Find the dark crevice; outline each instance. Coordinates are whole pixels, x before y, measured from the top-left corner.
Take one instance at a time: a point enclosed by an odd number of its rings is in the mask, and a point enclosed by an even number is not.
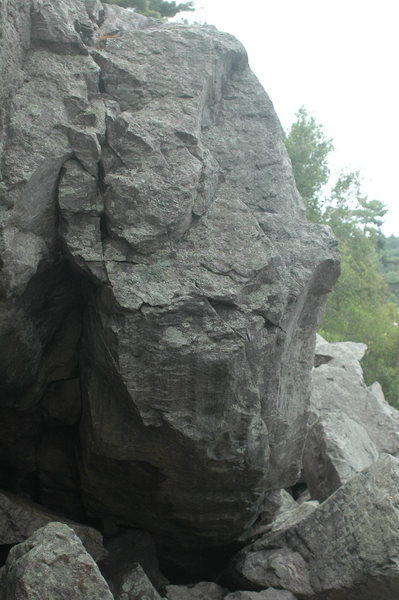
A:
[[[316,354],[314,360],[314,367],[316,368],[324,364],[326,364],[330,362],[333,358],[332,356],[326,355]]]
[[[243,544],[232,544],[224,546],[199,548],[196,549],[179,547],[176,543],[169,544],[163,540],[158,542],[157,546],[159,565],[162,572],[174,585],[186,585],[196,583],[199,581],[214,581],[220,583],[224,571],[234,555],[240,550]]]
[[[98,163],[98,185],[100,194],[104,195],[105,191],[106,191],[105,175],[105,169],[102,161],[100,160]]]
[[[88,55],[89,53],[88,48],[82,43],[84,42],[79,43],[67,42],[64,43],[60,42],[55,42],[47,40],[32,40],[31,45],[32,50],[45,50],[55,54],[64,55]]]
[[[277,329],[281,331],[285,334],[287,334],[287,332],[277,323],[275,323],[268,318],[263,314],[260,313],[256,311],[254,311],[255,314],[259,314],[263,318],[264,322],[264,326],[267,330],[272,332],[276,330]]]
[[[101,94],[105,94],[107,93],[104,79],[101,75],[101,71],[99,77],[99,79],[98,88],[99,86],[99,91]]]
[[[237,306],[233,301],[225,300],[217,300],[213,298],[206,297],[206,299],[216,313],[224,320],[228,318],[232,310],[239,310]]]
[[[303,493],[307,491],[307,484],[304,482],[299,482],[292,486],[289,490],[295,500],[297,500]]]
[[[66,169],[61,168],[58,174],[54,199],[54,227],[56,231],[56,241],[51,262],[48,258],[40,264],[36,274],[28,284],[16,307],[16,315],[20,315],[0,348],[0,363],[7,368],[2,379],[0,418],[0,469],[1,487],[5,490],[30,499],[61,515],[83,522],[89,521],[83,506],[79,467],[81,456],[79,428],[82,410],[81,383],[81,349],[86,307],[92,288],[89,278],[73,261],[65,244],[62,231],[64,224],[58,201],[58,188]],[[103,173],[99,167],[99,188],[103,189]],[[12,355],[12,367],[8,368],[7,352]],[[28,334],[33,347],[24,342]]]
[[[93,26],[85,23],[75,19],[74,24],[74,28],[82,40],[82,42],[86,45],[91,45],[93,41]]]
[[[107,218],[105,213],[102,213],[100,217],[100,229],[101,241],[104,245],[104,243],[110,236],[107,223]]]
[[[10,550],[13,546],[13,544],[1,544],[0,547],[0,567],[2,567],[5,563]]]

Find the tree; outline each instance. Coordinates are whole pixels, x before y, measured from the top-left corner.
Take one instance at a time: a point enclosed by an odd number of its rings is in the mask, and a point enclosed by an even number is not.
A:
[[[292,164],[297,187],[305,203],[309,220],[330,225],[339,238],[344,238],[354,234],[360,227],[366,235],[375,235],[382,223],[382,218],[387,212],[386,207],[379,200],[370,200],[362,192],[361,178],[359,171],[343,172],[328,192],[327,187],[330,173],[329,164],[329,156],[333,149],[333,141],[326,138],[323,127],[302,106],[296,114],[296,120],[292,125],[286,136],[286,145]]]
[[[331,140],[326,139],[323,129],[303,107],[297,112],[297,120],[291,127],[286,137],[287,149],[291,158],[298,189],[305,201],[309,220],[330,225],[340,242],[342,261],[341,275],[335,288],[328,301],[320,332],[330,342],[348,340],[367,343],[368,349],[362,362],[366,381],[369,385],[378,379],[389,402],[399,407],[399,305],[394,303],[381,263],[381,247],[384,248],[384,238],[379,230],[387,209],[379,200],[370,200],[362,191],[360,172],[342,173],[329,189],[327,185],[329,172],[328,158],[333,146]],[[389,242],[389,256],[385,251],[385,262],[396,247],[394,240]]]
[[[357,218],[358,223],[362,225],[364,233],[370,233],[381,227],[383,223],[383,216],[387,213],[387,209],[384,204],[377,200],[371,200],[369,201],[367,197],[357,199],[361,208],[354,209],[354,214]]]
[[[286,137],[286,145],[291,161],[298,190],[305,202],[309,219],[316,222],[321,222],[322,205],[321,192],[323,187],[329,179],[329,172],[328,157],[333,149],[332,141],[326,138],[322,127],[302,106],[295,115],[297,119],[292,125]]]
[[[143,15],[160,19],[163,18],[169,18],[174,16],[178,13],[184,11],[193,11],[194,9],[193,0],[185,3],[176,3],[175,1],[155,0],[104,0],[105,3],[114,4],[127,8],[135,8],[137,12]]]

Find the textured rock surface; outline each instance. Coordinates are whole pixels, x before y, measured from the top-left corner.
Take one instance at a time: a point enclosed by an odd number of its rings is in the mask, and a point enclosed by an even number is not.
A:
[[[87,553],[79,539],[70,527],[60,523],[51,523],[37,531],[26,541],[12,548],[8,557],[4,571],[4,581],[5,599],[10,600],[70,600],[114,600],[92,557]]]
[[[265,536],[239,553],[234,562],[236,581],[241,578],[241,585],[259,589],[272,585],[287,589],[305,598],[309,597],[313,600],[394,600],[399,592],[399,521],[399,460],[386,454],[370,467],[354,477],[309,515],[294,527],[280,534]]]
[[[305,222],[280,128],[271,103],[248,67],[245,51],[234,38],[207,28],[158,23],[119,8],[82,0],[28,0],[20,11],[18,0],[10,0],[1,7],[4,114],[0,221],[1,281],[0,401],[7,431],[26,418],[25,454],[20,452],[21,436],[11,435],[5,442],[1,468],[12,490],[31,494],[34,483],[38,499],[75,515],[112,516],[118,523],[140,526],[188,544],[225,544],[237,538],[259,515],[267,491],[294,485],[299,475],[305,430],[314,334],[322,304],[337,275],[336,245],[327,230]]]
[[[222,587],[213,582],[208,582],[204,581],[188,586],[169,585],[166,589],[166,595],[169,600],[222,600],[226,592]]]
[[[281,590],[270,588],[261,592],[239,591],[235,592],[226,596],[224,600],[296,600],[295,596],[292,593],[285,590]]]
[[[132,563],[130,567],[129,571],[122,574],[114,580],[113,585],[111,589],[116,600],[161,600],[161,597],[153,586],[139,563]]]
[[[38,505],[23,499],[17,497],[11,493],[0,492],[0,544],[10,545],[19,543],[25,540],[29,537],[38,529],[43,527],[49,523],[55,521],[61,521],[71,527],[82,542],[86,549],[93,557],[97,561],[105,558],[106,553],[102,543],[102,537],[100,533],[94,529],[90,527],[75,523],[52,513]]]
[[[284,527],[290,527],[296,522],[301,519],[318,505],[318,501],[306,502],[302,504],[298,504],[288,492],[284,490],[277,490],[269,493],[263,506],[263,510],[259,517],[252,527],[248,530],[240,537],[239,541],[244,543],[265,533],[279,530]]]
[[[316,367],[313,372],[313,387],[308,434],[304,452],[304,478],[313,497],[323,501],[351,477],[375,461],[381,451],[396,455],[399,451],[399,412],[386,402],[379,384],[375,384],[369,388],[365,386],[361,367],[359,363],[366,349],[366,345],[347,342],[330,344],[318,335],[315,360]]]

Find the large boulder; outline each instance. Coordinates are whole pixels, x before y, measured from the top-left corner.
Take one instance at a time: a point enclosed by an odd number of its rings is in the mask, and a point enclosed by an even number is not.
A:
[[[30,454],[36,454],[44,429],[52,429],[39,460],[19,463],[10,490],[34,492],[56,504],[70,484],[70,473],[81,470],[76,484],[86,510],[92,517],[110,517],[123,525],[138,526],[188,545],[218,545],[233,542],[257,520],[268,492],[293,485],[298,480],[306,428],[314,334],[326,296],[339,273],[336,244],[328,229],[305,222],[303,204],[297,192],[280,125],[270,101],[249,68],[245,51],[234,38],[207,27],[160,23],[118,7],[80,0],[28,0],[22,12],[16,0],[9,0],[2,8],[2,65],[11,57],[13,66],[2,84],[7,93],[3,142],[0,223],[1,278],[0,299],[2,305],[0,363],[1,406],[10,421],[26,413],[38,420],[29,439]],[[75,442],[75,454],[60,450],[63,475],[58,480],[48,457],[61,429]],[[5,474],[18,454],[16,438],[5,446]],[[72,419],[57,397],[58,389],[72,408]],[[15,43],[21,44],[17,54],[11,48]],[[79,385],[64,385],[79,378]]]
[[[13,547],[10,552],[5,565],[2,582],[3,593],[6,600],[73,600],[113,600],[113,597],[95,562],[85,550],[81,542],[70,527],[64,524],[53,522],[38,530],[27,540]]]
[[[315,600],[393,600],[399,596],[399,460],[386,454],[371,466],[351,479],[315,510],[295,525],[276,533],[267,534],[240,552],[234,559],[230,572],[230,580],[240,589],[260,590],[270,587],[287,589],[301,598],[309,598]]]
[[[365,344],[349,342],[329,343],[317,335],[315,359],[315,367],[312,374],[313,384],[311,399],[308,433],[303,456],[304,468],[303,475],[313,498],[324,500],[354,475],[375,461],[382,451],[395,455],[399,454],[399,412],[386,402],[379,384],[367,387],[364,381],[360,361],[366,350]]]

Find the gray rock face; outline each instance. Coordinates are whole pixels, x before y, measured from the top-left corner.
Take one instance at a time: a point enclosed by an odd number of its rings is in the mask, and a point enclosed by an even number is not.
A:
[[[398,520],[399,494],[399,460],[386,454],[370,467],[354,477],[338,490],[314,511],[289,530],[273,535],[266,535],[239,553],[234,561],[233,571],[236,583],[249,589],[261,589],[272,585],[297,593],[300,597],[315,600],[394,600],[399,592],[398,550],[399,546],[399,525]]]
[[[14,544],[24,541],[29,537],[37,530],[52,522],[61,520],[60,516],[54,514],[38,505],[23,499],[17,497],[12,494],[0,491],[0,543],[5,545]],[[96,530],[90,527],[75,523],[67,519],[63,519],[63,522],[69,526],[81,540],[86,549],[93,557],[97,561],[105,558],[106,552],[103,546],[101,534]]]
[[[381,451],[396,455],[399,451],[399,413],[386,402],[379,384],[375,384],[369,388],[365,386],[361,367],[359,363],[366,349],[366,345],[349,342],[330,344],[318,336],[316,348],[316,367],[313,372],[313,386],[308,434],[304,452],[304,476],[312,496],[323,501],[350,478],[375,461]]]
[[[182,544],[225,544],[235,539],[257,519],[267,491],[294,485],[298,477],[306,428],[310,365],[313,359],[313,339],[320,309],[336,278],[338,265],[335,243],[328,230],[307,223],[295,186],[281,131],[271,103],[248,67],[245,51],[236,40],[211,28],[158,23],[117,7],[103,6],[90,0],[30,0],[20,13],[17,0],[9,0],[1,9],[4,40],[1,65],[10,60],[14,67],[3,80],[7,95],[1,164],[0,249],[1,253],[0,388],[2,410],[11,423],[28,412],[38,420],[26,441],[34,456],[43,429],[52,430],[40,460],[18,460],[18,445],[13,438],[6,443],[5,473],[17,461],[12,490],[30,492],[32,479],[40,479],[40,496],[56,506],[79,464],[80,473],[75,484],[87,512],[179,539]],[[79,427],[79,463],[66,447],[57,448],[61,473],[57,479],[48,458],[56,440],[75,438]],[[72,412],[63,410],[65,396]]]
[[[67,525],[60,523],[51,523],[36,531],[27,541],[13,547],[10,552],[5,566],[3,583],[6,600],[62,600],[114,600],[93,559],[85,550],[79,539]]]

